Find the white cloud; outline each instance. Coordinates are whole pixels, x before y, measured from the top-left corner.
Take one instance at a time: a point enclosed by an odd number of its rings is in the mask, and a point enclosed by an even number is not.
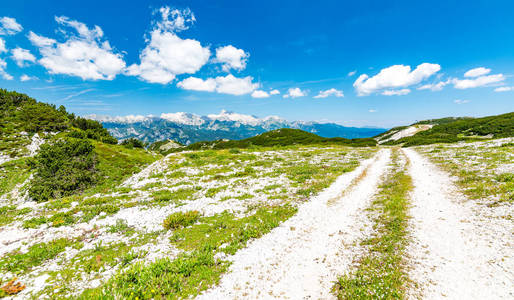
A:
[[[458,99],[454,100],[454,103],[459,104],[464,104],[469,103],[469,100],[465,100]]]
[[[499,83],[505,80],[505,76],[502,74],[495,74],[493,75],[481,76],[473,78],[474,79],[453,79],[452,82],[453,83],[455,88],[460,89],[476,88],[477,87],[488,86],[492,84]]]
[[[5,52],[7,52],[7,50],[5,46],[5,42],[1,37],[0,39],[0,53]]]
[[[489,73],[490,73],[491,69],[486,68],[482,67],[478,67],[467,71],[464,75],[466,77],[477,77],[485,75]]]
[[[56,22],[62,26],[74,28],[77,34],[67,32],[61,28],[60,30],[67,35],[67,40],[62,43],[60,43],[55,40],[30,32],[28,38],[34,45],[38,47],[42,57],[38,62],[47,69],[50,74],[62,74],[79,77],[85,80],[89,79],[96,80],[113,80],[125,67],[125,63],[119,53],[115,53],[107,40],[102,40],[103,32],[100,27],[96,26],[91,30],[83,23],[62,16],[55,18]]]
[[[12,57],[16,62],[16,63],[19,67],[23,67],[26,65],[25,62],[30,62],[34,63],[36,60],[35,56],[30,53],[30,51],[19,47],[18,47],[12,50]]]
[[[395,65],[382,69],[377,75],[370,77],[366,74],[360,75],[353,85],[357,91],[358,96],[364,96],[389,88],[395,88],[406,87],[417,84],[436,73],[441,69],[440,64],[422,63],[413,70],[411,71],[411,66],[399,65]]]
[[[215,62],[222,63],[222,69],[227,72],[233,69],[240,71],[245,69],[246,65],[249,55],[250,54],[241,49],[236,48],[231,45],[227,45],[229,46],[220,47],[216,49],[216,57]]]
[[[164,6],[158,10],[161,15],[162,19],[161,21],[156,23],[157,28],[163,31],[168,31],[179,32],[187,29],[196,22],[196,18],[189,8],[181,10],[177,9],[172,9],[168,6]]]
[[[332,88],[324,91],[320,91],[318,95],[316,96],[313,97],[315,98],[326,98],[330,96],[339,97],[344,97],[343,91],[338,90],[334,88]]]
[[[34,80],[38,80],[38,78],[34,76],[29,76],[25,74],[24,73],[21,77],[20,75],[20,81],[25,82],[25,81]]]
[[[47,47],[52,46],[52,45],[57,43],[57,41],[53,39],[38,35],[31,31],[30,31],[28,35],[28,39],[30,40],[32,44],[38,47]]]
[[[259,87],[259,83],[253,83],[253,77],[249,76],[243,78],[239,78],[230,74],[226,76],[219,76],[215,78],[208,78],[204,80],[199,78],[194,77],[190,77],[183,80],[176,85],[182,89],[200,91],[205,91],[210,92],[215,91],[223,94],[240,95],[252,93],[253,91]]]
[[[148,44],[143,50],[140,55],[140,64],[133,64],[127,68],[127,75],[138,76],[139,78],[148,82],[165,84],[174,80],[178,74],[193,74],[206,64],[210,56],[210,51],[208,47],[203,47],[200,42],[192,39],[181,39],[174,33],[189,28],[189,24],[193,24],[195,20],[194,16],[189,9],[185,10],[172,10],[168,7],[164,7],[159,10],[162,20],[156,23],[147,40]]]
[[[12,80],[13,78],[12,76],[5,71],[7,64],[4,60],[0,59],[0,75],[3,79],[8,80]]]
[[[267,98],[271,95],[265,91],[260,90],[256,90],[250,95],[254,98]]]
[[[283,98],[293,98],[302,97],[307,95],[307,93],[306,91],[302,91],[300,88],[296,87],[294,88],[290,88],[288,89],[288,93],[283,96]]]
[[[280,94],[280,91],[276,89],[274,89],[270,91],[269,94],[272,95],[276,95]]]
[[[350,77],[356,74],[357,71],[355,70],[350,72],[346,75],[349,77]]]
[[[493,90],[496,92],[501,92],[514,91],[514,87],[510,86],[510,87],[505,86],[503,87],[499,87]]]
[[[217,84],[215,79],[213,78],[209,78],[205,80],[195,77],[189,77],[177,83],[177,86],[183,89],[189,90],[200,91],[204,91],[211,92],[215,91]]]
[[[378,111],[374,109],[369,109],[370,114],[371,113],[374,113]]]
[[[217,85],[216,92],[221,93],[235,95],[241,95],[250,93],[259,87],[259,84],[255,83],[252,83],[253,77],[249,76],[242,78],[238,78],[234,76],[230,74],[224,77],[221,76],[217,77],[216,78]]]
[[[417,88],[419,90],[426,90],[428,89],[432,91],[439,91],[443,89],[443,87],[451,83],[451,80],[446,80],[448,81],[441,81],[436,83],[428,84],[423,85]]]
[[[87,89],[79,91],[78,91],[67,95],[67,96],[62,99],[62,100],[66,101],[84,94],[96,90],[94,89]]]
[[[18,23],[17,23],[16,19],[8,17],[4,17],[0,18],[0,35],[13,35],[23,30],[23,27]]]
[[[402,95],[406,95],[410,93],[410,89],[402,89],[398,90],[385,90],[380,94],[387,96]]]

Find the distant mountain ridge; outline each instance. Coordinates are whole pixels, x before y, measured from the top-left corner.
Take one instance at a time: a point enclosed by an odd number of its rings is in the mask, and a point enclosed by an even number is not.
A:
[[[271,116],[260,118],[255,116],[235,113],[223,110],[218,114],[210,114],[206,116],[202,116],[190,113],[179,112],[175,113],[164,113],[159,116],[137,116],[133,115],[118,117],[91,115],[85,117],[99,121],[115,137],[119,139],[136,138],[150,143],[169,139],[188,145],[200,141],[210,141],[223,139],[236,140],[248,138],[272,130],[283,128],[300,129],[326,138],[339,137],[351,139],[356,138],[365,138],[375,136],[386,131],[386,129],[378,128],[368,128],[348,127],[333,123],[327,123],[296,121],[291,122],[276,116]]]

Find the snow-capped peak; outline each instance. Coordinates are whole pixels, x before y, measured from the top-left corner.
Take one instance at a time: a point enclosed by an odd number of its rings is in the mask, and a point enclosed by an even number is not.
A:
[[[207,115],[208,118],[212,120],[225,121],[232,121],[237,122],[248,125],[258,125],[261,121],[261,119],[251,115],[240,114],[223,110],[218,114],[211,114]]]
[[[150,119],[154,117],[151,115],[144,116],[142,115],[135,115],[117,116],[113,116],[91,114],[83,117],[101,122],[123,123],[127,123],[129,124],[133,123],[142,122]]]
[[[182,112],[178,112],[174,113],[161,113],[160,118],[176,123],[180,124],[189,125],[201,125],[205,122],[202,118],[201,116],[195,114]]]

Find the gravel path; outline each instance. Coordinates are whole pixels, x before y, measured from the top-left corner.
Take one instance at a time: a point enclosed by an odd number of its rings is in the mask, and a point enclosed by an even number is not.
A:
[[[207,291],[197,298],[203,299],[264,299],[268,298],[299,299],[329,299],[334,297],[330,291],[337,277],[345,272],[351,263],[355,253],[355,243],[371,232],[371,224],[363,210],[368,207],[373,196],[390,160],[390,149],[383,149],[376,154],[374,158],[366,161],[353,171],[340,176],[332,186],[300,207],[298,213],[268,234],[250,243],[248,247],[237,252],[231,259],[233,263],[228,272],[221,280],[219,285]]]
[[[487,208],[483,206],[479,207],[475,202],[467,200],[455,187],[449,176],[412,149],[403,149],[410,161],[410,174],[413,179],[414,189],[411,195],[412,207],[411,212],[413,241],[409,250],[413,264],[409,276],[421,286],[420,294],[410,295],[414,298],[420,297],[428,299],[514,299],[514,261],[512,257],[514,244],[512,230],[500,220],[479,218],[481,217],[473,211]]]

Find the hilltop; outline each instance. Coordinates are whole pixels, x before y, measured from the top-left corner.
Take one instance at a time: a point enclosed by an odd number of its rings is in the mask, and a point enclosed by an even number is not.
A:
[[[193,150],[212,149],[250,148],[253,147],[279,147],[297,145],[342,145],[360,147],[376,146],[376,141],[371,138],[354,139],[336,138],[325,138],[315,134],[298,129],[283,128],[266,132],[253,137],[241,140],[225,140],[198,142],[182,148],[177,148],[171,151]]]
[[[461,141],[470,141],[480,139],[514,137],[514,112],[504,114],[479,118],[464,117],[460,118],[453,117],[421,121],[408,126],[396,127],[375,137],[380,144],[389,145],[394,145],[401,144],[405,147],[419,145],[425,145],[439,143],[449,143]]]
[[[0,89],[0,114],[2,121],[0,125],[0,196],[7,192],[27,191],[28,195],[38,201],[46,201],[47,199],[102,190],[116,184],[134,172],[138,172],[142,167],[160,157],[140,148],[135,148],[131,145],[121,145],[99,122],[79,117],[67,112],[65,108],[40,102],[24,94]]]

